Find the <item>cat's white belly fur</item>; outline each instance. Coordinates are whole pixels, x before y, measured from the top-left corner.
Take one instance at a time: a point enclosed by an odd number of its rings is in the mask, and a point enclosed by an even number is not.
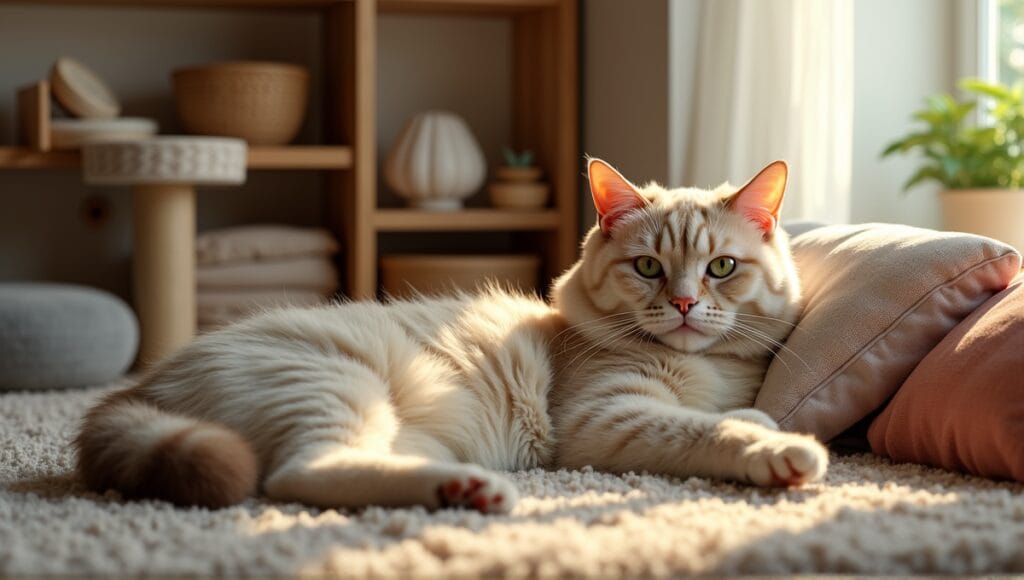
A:
[[[472,463],[493,469],[525,469],[548,463],[555,445],[546,405],[552,374],[545,343],[558,322],[547,306],[535,299],[487,293],[472,299],[443,299],[393,304],[355,303],[315,309],[270,312],[197,340],[144,381],[141,392],[163,409],[224,424],[243,435],[260,457],[261,471],[267,474],[317,442],[336,442],[366,450]]]

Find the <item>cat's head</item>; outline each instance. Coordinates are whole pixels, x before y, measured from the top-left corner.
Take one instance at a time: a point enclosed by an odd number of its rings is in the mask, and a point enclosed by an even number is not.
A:
[[[638,188],[603,160],[590,159],[588,171],[598,222],[584,240],[581,260],[555,283],[553,302],[575,328],[594,341],[611,346],[622,342],[641,343],[655,341],[682,352],[713,352],[749,357],[769,354],[788,333],[799,312],[799,285],[785,232],[777,226],[787,178],[787,166],[783,161],[772,162],[740,189],[726,184],[712,190],[686,188],[667,190],[653,183]]]

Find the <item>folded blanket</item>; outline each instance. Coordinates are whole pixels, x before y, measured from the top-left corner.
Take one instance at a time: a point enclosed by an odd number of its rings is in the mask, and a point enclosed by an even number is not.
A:
[[[203,233],[198,236],[196,241],[197,263],[203,265],[274,259],[287,257],[330,256],[337,252],[338,246],[333,236],[326,230],[319,228],[302,228],[272,225],[254,225],[222,229]]]
[[[197,268],[197,286],[200,292],[211,289],[256,289],[273,290],[288,289],[312,291],[324,295],[332,294],[338,287],[338,272],[330,260],[324,258],[306,257],[269,261],[216,265],[204,265]]]
[[[323,304],[330,300],[327,296],[313,291],[295,290],[256,290],[252,291],[232,290],[205,290],[197,293],[197,308],[198,322],[201,327],[218,326],[237,320],[255,312],[268,309],[291,306],[313,306]]]

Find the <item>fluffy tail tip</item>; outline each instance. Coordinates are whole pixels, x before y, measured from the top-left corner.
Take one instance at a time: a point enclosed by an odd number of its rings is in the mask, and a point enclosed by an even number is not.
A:
[[[196,422],[165,434],[150,448],[137,454],[132,453],[113,455],[108,441],[91,440],[85,432],[79,438],[79,467],[89,487],[98,491],[114,488],[127,497],[135,499],[149,498],[165,500],[180,506],[199,506],[214,509],[235,505],[255,492],[258,480],[258,460],[248,443],[237,433],[215,424]]]

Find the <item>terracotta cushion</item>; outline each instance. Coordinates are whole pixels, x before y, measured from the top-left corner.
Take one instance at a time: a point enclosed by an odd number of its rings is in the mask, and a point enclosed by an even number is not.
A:
[[[1024,482],[1024,275],[1020,275],[1007,289],[993,297],[963,321],[924,358],[883,411],[871,424],[868,436],[873,451],[896,460],[923,463],[995,478],[1012,478]]]
[[[777,420],[783,429],[811,433],[824,441],[830,440],[880,408],[896,391],[926,354],[955,326],[991,296],[1005,287],[1020,269],[1020,255],[1010,246],[984,237],[887,224],[827,225],[794,237],[792,244],[803,287],[805,308],[785,347],[771,364],[755,405]]]

